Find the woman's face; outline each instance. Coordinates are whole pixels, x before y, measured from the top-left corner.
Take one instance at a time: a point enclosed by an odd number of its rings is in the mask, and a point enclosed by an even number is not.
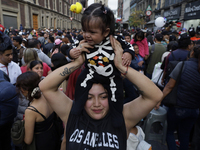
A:
[[[36,72],[41,78],[43,74],[43,66],[40,64],[35,65],[32,69],[32,71]]]
[[[88,96],[88,100],[86,101],[85,108],[86,111],[89,116],[94,119],[97,120],[101,119],[105,117],[109,110],[108,97],[108,95],[105,89],[104,88],[101,84],[93,84],[93,85],[89,92]]]

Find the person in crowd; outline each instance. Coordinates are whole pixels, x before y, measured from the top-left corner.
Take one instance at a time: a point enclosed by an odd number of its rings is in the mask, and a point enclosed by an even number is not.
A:
[[[175,35],[170,35],[169,38],[169,42],[173,41],[177,41],[177,39]]]
[[[43,51],[46,55],[50,56],[50,51],[53,49],[54,45],[54,37],[52,36],[50,36],[48,40],[48,42],[45,46],[44,44]]]
[[[22,73],[26,72],[29,68],[29,63],[34,60],[36,60],[41,61],[38,56],[37,52],[33,49],[31,48],[26,48],[28,49],[24,50],[24,56],[23,56],[25,63],[25,65],[21,66],[21,69]],[[45,77],[49,74],[51,73],[51,69],[45,62],[41,63],[43,64],[43,76]]]
[[[60,53],[62,53],[66,58],[68,62],[69,62],[73,61],[67,56],[67,50],[71,47],[69,45],[65,44],[63,44],[60,49]]]
[[[169,44],[169,36],[170,38],[169,34],[170,36],[169,31],[165,30],[164,29],[161,33],[163,36],[163,38],[161,42],[167,49],[167,45]]]
[[[81,73],[77,79],[82,84],[76,84],[76,89],[75,100],[82,102],[79,106],[77,104],[77,113],[80,113],[78,107],[83,106],[85,102],[82,99],[86,100],[87,96],[87,91],[92,87],[92,83],[94,80],[99,81],[103,80],[108,83],[110,87],[110,91],[108,91],[112,93],[111,103],[113,103],[112,107],[113,111],[111,114],[117,118],[116,121],[113,116],[113,124],[116,126],[120,126],[123,120],[122,114],[123,104],[123,84],[120,72],[116,69],[113,60],[114,54],[109,37],[109,35],[114,35],[114,15],[112,11],[108,8],[101,4],[96,3],[88,7],[84,12],[84,14],[81,20],[82,26],[84,33],[83,35],[84,39],[79,46],[81,47],[75,47],[68,52],[74,60],[77,56],[74,57],[74,55],[78,54],[78,57],[81,53],[82,45],[88,45],[90,49],[86,51],[91,53],[85,53],[86,57],[85,63],[86,61],[85,69]],[[120,36],[114,36],[121,44],[124,50],[123,59],[123,64],[128,67],[131,61],[134,56],[134,51],[132,45],[128,43]]]
[[[150,58],[147,68],[146,72],[147,78],[148,76],[151,80],[153,71],[155,64],[157,64],[159,62],[161,62],[161,59],[164,52],[166,52],[166,50],[165,45],[164,47],[162,43],[161,45],[161,42],[163,38],[162,34],[156,34],[154,39],[155,41],[155,45],[150,46],[149,49]]]
[[[124,96],[124,103],[127,103],[131,101],[139,96],[139,94],[136,89],[132,82],[131,82],[126,78],[124,76],[123,80],[123,84]],[[144,58],[139,55],[139,49],[137,44],[133,44],[134,49],[135,53],[135,56],[130,65],[130,67],[131,67],[136,70],[142,72],[143,72],[144,66]]]
[[[75,70],[81,66],[84,62],[84,54],[81,55],[74,61],[64,66],[59,68],[53,72],[43,80],[39,84],[40,89],[48,102],[53,109],[67,126],[66,127],[65,137],[66,139],[66,149],[72,149],[76,146],[76,149],[85,149],[97,148],[97,147],[105,149],[126,149],[126,143],[127,135],[129,135],[131,128],[135,126],[139,121],[147,115],[160,100],[162,97],[162,92],[146,77],[140,73],[129,67],[128,68],[122,65],[122,60],[123,50],[120,45],[121,44],[110,35],[112,46],[115,51],[115,55],[114,60],[116,68],[122,73],[134,84],[138,87],[142,95],[133,101],[124,105],[123,112],[123,119],[124,117],[123,125],[119,128],[115,127],[112,122],[111,115],[111,103],[109,103],[111,98],[111,94],[107,85],[109,83],[104,83],[94,82],[91,88],[88,92],[88,97],[85,104],[81,109],[81,114],[74,114],[75,105],[80,105],[76,100],[76,98],[74,103],[66,96],[58,90],[58,85],[64,80]],[[105,136],[110,137],[106,140],[111,140],[109,144],[105,144]],[[93,135],[96,137],[95,140],[90,141],[92,140],[88,137]],[[89,47],[88,45],[82,45],[82,50]],[[83,135],[78,138],[76,138],[78,135]]]
[[[10,78],[10,82],[13,84],[17,83],[16,82],[17,77],[21,74],[21,70],[19,66],[19,65],[12,61],[13,57],[13,54],[12,45],[7,46],[4,50],[0,50],[0,70],[1,70],[6,73],[9,77]]]
[[[15,118],[17,114],[18,103],[18,97],[16,93],[16,87],[9,82],[9,77],[4,72],[0,70],[0,109],[0,149],[3,150],[12,150],[11,145],[11,128]]]
[[[140,31],[139,31],[135,34],[134,39],[132,39],[130,43],[133,44],[134,44],[134,43],[138,45],[139,49],[139,53],[145,60],[147,59],[149,54],[149,50],[147,40],[144,35],[144,32]]]
[[[0,51],[4,50],[10,45],[12,45],[12,42],[8,35],[4,33],[5,28],[4,27],[4,26],[0,24]]]
[[[22,37],[18,36],[14,37],[13,38],[13,47],[14,45],[13,52],[13,61],[18,64],[19,64],[20,68],[22,65],[22,61],[21,61],[23,54],[23,52],[25,48],[21,45],[22,43]]]
[[[133,44],[134,49],[135,53],[135,57],[132,61],[130,66],[136,70],[139,71],[144,71],[145,67],[145,64],[144,59],[139,53],[139,48],[137,44]]]
[[[165,74],[167,74],[167,68],[168,64],[170,61],[174,61],[174,59],[178,61],[182,61],[186,60],[188,55],[190,51],[193,47],[193,43],[192,43],[188,34],[186,33],[182,33],[180,36],[179,41],[178,39],[178,44],[179,48],[177,50],[173,51],[174,58],[171,54],[171,52],[166,58],[164,72],[163,74],[162,81],[161,81],[163,85],[167,83],[169,81],[169,77]]]
[[[189,139],[191,130],[198,117],[199,113],[200,101],[199,102],[200,92],[199,93],[200,85],[200,47],[199,45],[194,47],[194,49],[190,52],[190,56],[189,60],[184,62],[184,65],[181,74],[180,80],[178,83],[177,100],[177,104],[173,107],[169,107],[167,114],[167,120],[168,124],[167,129],[167,143],[169,150],[174,150],[176,149],[176,145],[175,141],[174,132],[178,127],[179,130],[178,135],[180,142],[180,150],[188,150],[189,144]],[[163,91],[163,98],[168,94],[169,94],[174,87],[178,78],[183,62],[179,62],[170,75],[170,79],[169,81],[166,85]],[[160,107],[158,103],[157,108]],[[188,81],[189,78],[189,83]]]
[[[59,149],[61,143],[60,142],[59,136],[56,130],[56,127],[54,123],[55,115],[56,115],[51,107],[42,94],[38,87],[38,85],[41,80],[38,74],[34,72],[30,71],[29,71],[20,75],[17,79],[16,88],[17,86],[18,92],[19,91],[29,100],[30,104],[25,111],[25,133],[24,142],[28,145],[32,143],[34,137],[35,140],[36,150],[45,150],[43,149],[54,150]]]
[[[44,32],[40,31],[38,35],[38,40],[40,41],[41,45],[44,45],[45,41],[44,34]]]
[[[53,71],[58,68],[62,66],[67,64],[68,62],[65,56],[61,53],[57,53],[53,55],[51,59],[52,63],[51,67],[52,71]],[[67,84],[68,82],[68,77],[67,79],[63,81],[61,85],[58,87],[61,88],[64,93],[66,93]]]
[[[51,60],[46,54],[42,52],[40,48],[40,44],[38,40],[34,39],[30,39],[29,41],[28,39],[28,48],[33,48],[37,53],[39,58],[49,66],[51,66]]]
[[[44,78],[43,73],[43,63],[41,61],[37,60],[34,60],[30,62],[29,67],[29,71],[32,71],[37,73],[42,80]]]
[[[152,32],[148,31],[146,35],[147,41],[149,46],[153,45],[154,43],[152,35]]]
[[[62,42],[62,40],[60,39],[56,39],[54,45],[54,46],[51,52],[51,58],[53,54],[61,52],[60,51],[60,47],[62,46],[60,46]]]
[[[129,43],[130,43],[131,39],[131,35],[127,33],[124,35],[124,37],[125,41]]]
[[[165,59],[169,54],[171,52],[177,49],[178,49],[178,42],[176,41],[170,41],[168,45],[167,46],[167,51],[163,53],[161,60],[161,63],[162,61],[164,66],[165,64],[165,60],[164,62]],[[163,67],[163,69],[164,69],[164,68]]]

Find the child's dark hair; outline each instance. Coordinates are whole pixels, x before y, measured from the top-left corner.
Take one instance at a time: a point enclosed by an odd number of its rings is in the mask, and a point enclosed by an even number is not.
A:
[[[82,28],[84,31],[89,29],[89,25],[91,21],[96,22],[99,20],[97,19],[101,19],[101,23],[97,23],[99,24],[99,28],[102,29],[102,35],[106,28],[110,28],[110,32],[109,35],[114,35],[115,29],[115,21],[113,12],[107,7],[99,3],[95,3],[91,5],[84,11],[81,21]]]
[[[38,87],[39,82],[41,81],[39,76],[36,72],[30,71],[23,73],[22,74],[18,76],[16,83],[17,90],[18,92],[22,90],[22,89],[28,91],[28,94],[27,99],[31,102],[35,97],[35,99],[39,99],[41,96],[41,92],[40,90],[36,90],[33,95],[33,90]]]
[[[134,42],[138,41],[137,38],[137,37],[142,39],[141,40],[141,41],[145,38],[144,33],[145,32],[139,31],[135,34],[134,38]]]
[[[29,65],[29,67],[32,71],[32,68],[36,66],[37,64],[41,64],[43,67],[43,63],[41,61],[35,60],[33,61],[31,61]]]

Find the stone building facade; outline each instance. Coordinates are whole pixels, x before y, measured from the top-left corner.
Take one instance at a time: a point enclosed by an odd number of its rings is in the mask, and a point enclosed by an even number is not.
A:
[[[81,29],[81,26],[80,21],[82,16],[81,12],[80,14],[76,14],[71,12],[70,9],[71,4],[74,4],[79,1],[80,3],[80,0],[0,0],[0,23],[6,27],[7,28],[12,27],[15,29],[19,29],[21,23],[23,27],[27,29],[32,28],[36,29],[40,28],[57,29],[55,28],[66,29],[70,29],[72,28]]]

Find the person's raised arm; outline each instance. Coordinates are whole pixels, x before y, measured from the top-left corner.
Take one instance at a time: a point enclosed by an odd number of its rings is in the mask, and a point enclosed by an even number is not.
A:
[[[64,123],[66,123],[72,106],[72,100],[68,98],[65,94],[58,89],[59,85],[74,71],[82,65],[84,61],[84,54],[82,54],[74,61],[68,64],[57,69],[50,74],[41,81],[39,85],[40,89],[48,102],[52,108],[54,110]]]
[[[126,67],[122,65],[122,55],[123,51],[119,42],[117,41],[111,36],[111,41],[113,48],[115,52],[115,56],[114,61],[115,65],[119,71],[123,74],[125,74],[126,78],[130,81],[135,85],[136,85],[139,90],[141,95],[139,97],[132,101],[124,105],[123,113],[127,130],[129,132],[132,127],[133,127],[143,118],[152,110],[161,99],[162,97],[162,93],[157,87],[154,83],[145,76],[139,72],[135,70],[130,67]]]

